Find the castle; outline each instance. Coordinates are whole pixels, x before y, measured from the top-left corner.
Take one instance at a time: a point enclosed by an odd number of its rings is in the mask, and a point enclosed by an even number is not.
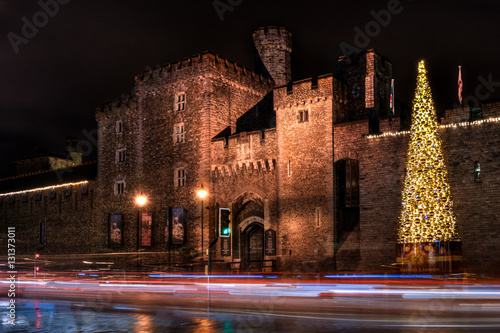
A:
[[[292,34],[282,27],[266,27],[255,30],[253,37],[262,70],[257,73],[208,51],[135,76],[135,96],[96,109],[98,137],[98,163],[79,166],[58,178],[46,173],[0,181],[0,223],[5,231],[10,226],[16,226],[19,253],[32,253],[39,248],[39,223],[47,218],[47,245],[42,249],[49,257],[69,253],[119,252],[142,253],[144,263],[165,263],[167,251],[174,254],[183,246],[193,246],[207,259],[206,250],[212,245],[212,260],[238,270],[347,271],[394,271],[398,215],[400,211],[408,138],[398,103],[395,114],[389,109],[392,63],[374,50],[368,50],[355,59],[339,58],[335,73],[293,82],[291,64]],[[500,102],[482,104],[479,120],[471,121],[472,110],[465,107],[446,111],[445,122],[440,127],[463,245],[464,266],[470,271],[491,271],[499,268],[500,202]],[[229,210],[230,237],[218,234],[217,225],[225,208]],[[203,202],[196,193],[201,187],[209,193]],[[144,197],[146,203],[136,204],[137,197]]]

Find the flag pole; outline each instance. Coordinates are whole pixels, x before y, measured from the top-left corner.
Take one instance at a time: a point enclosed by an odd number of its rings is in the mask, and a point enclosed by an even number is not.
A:
[[[461,67],[463,67],[459,65],[458,68],[459,68],[458,85],[458,96],[460,104],[461,106],[462,104],[462,99],[463,85],[461,71]]]
[[[392,112],[392,115],[395,115],[395,108],[394,91],[394,79],[391,79],[391,84],[390,101],[390,108]]]

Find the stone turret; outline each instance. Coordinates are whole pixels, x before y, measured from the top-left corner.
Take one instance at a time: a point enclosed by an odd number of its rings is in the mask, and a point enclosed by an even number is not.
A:
[[[270,75],[277,85],[285,85],[292,80],[291,71],[292,34],[282,27],[269,26],[271,27],[262,27],[256,30],[253,35],[254,42],[258,55],[259,59],[263,64],[269,75]]]

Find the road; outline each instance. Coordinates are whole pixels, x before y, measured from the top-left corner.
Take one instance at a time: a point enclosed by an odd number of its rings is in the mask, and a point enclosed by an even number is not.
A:
[[[206,277],[148,274],[146,278],[129,274],[127,280],[120,280],[115,276],[91,278],[87,275],[79,277],[38,280],[27,278],[17,281],[16,326],[8,325],[7,311],[1,319],[0,326],[4,332],[361,332],[479,332],[500,332],[500,285],[492,281],[456,281],[425,279],[416,280],[400,279],[352,279],[346,280],[324,278],[320,281],[303,281],[280,279],[272,276],[258,277],[213,276],[209,282]],[[0,308],[7,308],[9,299],[1,298]],[[6,285],[4,280],[1,285],[2,295]]]

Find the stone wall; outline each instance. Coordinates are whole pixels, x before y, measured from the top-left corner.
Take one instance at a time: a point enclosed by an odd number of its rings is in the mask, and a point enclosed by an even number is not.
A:
[[[294,82],[290,89],[286,87],[280,87],[274,90],[279,153],[277,170],[278,174],[279,223],[278,242],[279,255],[284,269],[305,270],[315,270],[319,268],[318,263],[329,261],[333,254],[333,175],[333,138],[332,134],[333,114],[333,88],[334,80],[332,75],[325,75],[317,78],[317,83],[311,79]],[[307,120],[303,113],[307,111]]]
[[[0,254],[7,255],[7,242],[4,234],[8,227],[16,227],[16,255],[34,255],[38,249],[42,255],[50,254],[99,252],[106,246],[105,235],[100,231],[100,227],[94,218],[96,207],[96,180],[88,182],[88,193],[82,194],[82,185],[69,185],[70,191],[65,193],[66,187],[55,188],[55,195],[50,197],[51,189],[42,190],[39,199],[35,197],[35,192],[29,192],[23,201],[23,194],[15,194],[13,202],[9,202],[9,197],[0,197],[0,224],[2,228],[2,245]],[[40,242],[40,224],[47,219],[47,244],[44,248]]]
[[[164,238],[165,212],[168,207],[184,208],[187,217],[185,232],[186,244],[193,245],[201,251],[201,201],[196,194],[201,184],[212,196],[211,167],[212,154],[209,141],[226,127],[235,127],[237,119],[264,98],[272,90],[273,82],[236,64],[208,53],[177,62],[136,77],[136,98],[127,104],[117,105],[98,110],[97,117],[99,132],[99,174],[102,205],[97,219],[106,224],[110,214],[122,214],[125,225],[123,250],[130,251],[140,249],[138,237],[138,211],[153,212],[153,246],[142,249],[146,251],[165,251],[168,247]],[[126,181],[125,193],[121,195],[114,194],[113,183],[120,178]],[[186,97],[185,109],[178,111],[175,107],[176,94],[183,92]],[[185,169],[185,186],[177,186],[174,176],[179,168]],[[121,163],[115,161],[116,148],[125,147],[127,151],[126,161]],[[182,124],[184,129],[184,142],[176,142],[175,124]],[[135,197],[141,194],[148,198],[148,203],[141,208],[134,204]],[[208,245],[210,228],[205,228],[203,240],[205,250]],[[123,120],[124,132],[117,135],[115,123]],[[204,218],[204,224],[213,223],[214,216],[207,214]],[[205,204],[214,199],[208,198]]]
[[[409,134],[400,134],[395,136],[369,137],[367,121],[361,121],[334,125],[335,147],[335,161],[347,156],[359,160],[360,184],[360,214],[359,231],[354,232],[337,254],[337,261],[339,269],[346,267],[352,268],[352,251],[359,246],[360,256],[357,268],[377,270],[389,269],[395,260],[395,247],[402,193]],[[500,262],[495,253],[499,252],[498,238],[500,221],[497,212],[500,208],[498,193],[500,182],[500,142],[498,136],[500,122],[485,122],[453,127],[448,118],[448,126],[440,129],[454,202],[454,208],[463,242],[463,256],[466,269],[472,272],[498,272]],[[398,127],[397,118],[389,118],[381,121],[381,128],[389,129]],[[479,161],[481,166],[481,181],[474,181],[474,161]]]

